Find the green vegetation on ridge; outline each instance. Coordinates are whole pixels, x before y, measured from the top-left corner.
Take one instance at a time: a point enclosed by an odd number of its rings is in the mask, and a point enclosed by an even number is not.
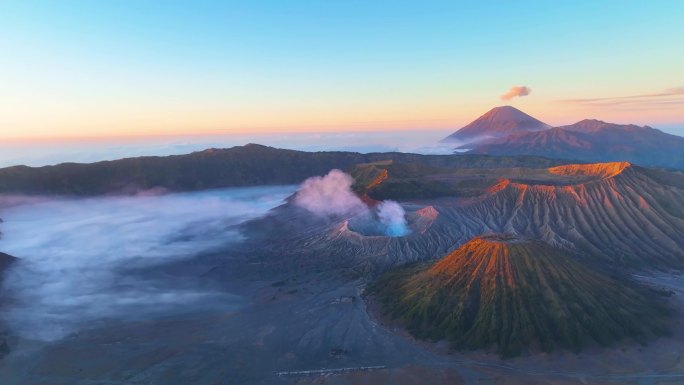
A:
[[[369,292],[377,298],[389,316],[401,320],[412,334],[419,338],[431,340],[448,340],[454,349],[474,349],[495,347],[498,353],[506,357],[519,355],[528,349],[537,349],[548,352],[558,348],[565,348],[577,352],[590,343],[606,345],[628,337],[644,343],[650,335],[667,335],[667,316],[669,311],[656,295],[642,288],[601,275],[586,268],[564,253],[540,241],[505,238],[498,236],[478,237],[434,264],[399,268],[385,274],[369,287]]]
[[[311,176],[323,175],[335,168],[346,170],[357,164],[389,160],[439,167],[460,167],[479,168],[502,167],[520,167],[543,168],[568,163],[544,158],[522,156],[518,157],[494,157],[486,155],[426,155],[399,153],[311,152],[280,149],[253,144],[225,149],[210,149],[189,154],[160,157],[145,157],[129,158],[85,164],[71,163],[40,167],[15,166],[0,169],[0,194],[74,195],[85,196],[108,194],[125,194],[153,188],[161,188],[171,191],[191,191],[216,188],[248,186],[296,184]]]

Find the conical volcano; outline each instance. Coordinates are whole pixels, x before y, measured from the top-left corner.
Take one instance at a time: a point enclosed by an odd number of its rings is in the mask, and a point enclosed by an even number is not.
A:
[[[442,140],[442,142],[458,142],[465,143],[483,139],[500,138],[516,133],[539,131],[550,128],[550,126],[515,108],[511,106],[500,106],[492,109],[472,122]]]
[[[370,287],[389,315],[403,321],[411,333],[420,338],[435,340],[447,339],[454,348],[494,348],[503,356],[515,356],[526,350],[552,351],[556,346],[578,351],[586,344],[594,342],[604,345],[630,336],[642,342],[647,336],[665,334],[667,310],[655,294],[633,284],[605,276],[590,270],[562,251],[540,241],[522,239],[507,235],[490,235],[475,238],[437,262],[428,266],[401,268],[385,274]]]

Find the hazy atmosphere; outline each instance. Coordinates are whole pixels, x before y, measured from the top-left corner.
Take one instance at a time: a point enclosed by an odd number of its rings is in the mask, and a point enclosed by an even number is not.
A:
[[[119,318],[143,318],[151,314],[175,311],[180,307],[189,312],[202,307],[237,307],[241,301],[239,297],[200,287],[194,282],[171,280],[165,277],[140,278],[135,272],[220,248],[224,249],[242,239],[235,227],[246,220],[258,217],[279,204],[294,191],[294,187],[265,187],[257,188],[216,190],[193,193],[128,197],[94,198],[85,200],[61,199],[3,209],[3,250],[21,259],[2,288],[16,297],[16,302],[1,315],[17,333],[29,339],[54,340],[74,332],[84,325],[92,325],[104,319]]]
[[[8,0],[0,1],[0,385],[684,385],[684,0],[519,1],[403,0],[343,1],[239,0]]]
[[[508,101],[553,125],[570,124],[587,117],[622,123],[681,126],[684,98],[681,70],[684,65],[684,52],[674,49],[684,32],[681,21],[682,3],[676,0],[557,3],[541,1],[505,2],[403,1],[347,2],[203,1],[189,6],[184,2],[95,2],[72,0],[57,3],[50,1],[7,1],[0,4],[0,35],[4,60],[0,64],[0,138],[30,138],[99,137],[152,135],[356,131],[461,127],[473,116],[499,104],[512,87],[525,87],[526,92],[511,95]]]

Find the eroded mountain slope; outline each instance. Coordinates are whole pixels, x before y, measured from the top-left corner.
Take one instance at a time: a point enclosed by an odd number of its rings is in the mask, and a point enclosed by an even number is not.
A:
[[[613,267],[684,268],[684,178],[682,174],[646,169],[622,162],[554,167],[548,169],[504,169],[478,170],[466,169],[438,170],[433,174],[420,172],[399,174],[394,173],[390,163],[377,167],[376,174],[385,176],[380,179],[368,178],[372,183],[361,190],[372,203],[376,198],[400,200],[408,211],[407,218],[413,232],[403,237],[368,236],[355,231],[349,224],[354,218],[338,218],[327,221],[317,220],[289,205],[276,210],[256,227],[270,226],[278,234],[262,241],[273,244],[273,250],[289,250],[303,260],[310,258],[366,271],[376,271],[407,262],[433,259],[454,250],[475,236],[491,233],[508,233],[541,240],[568,251],[588,262]],[[443,178],[454,191],[437,198],[406,199],[413,187],[430,178]],[[393,184],[397,196],[387,193],[379,197],[375,193],[386,184]],[[515,176],[501,179],[502,174]],[[272,226],[276,221],[282,225]]]
[[[540,349],[548,352],[559,346],[578,352],[585,344],[594,342],[604,345],[629,337],[641,340],[652,334],[661,335],[666,333],[667,311],[663,303],[652,293],[640,287],[626,284],[591,271],[563,252],[539,241],[522,239],[507,235],[489,235],[475,238],[440,260],[432,264],[397,269],[385,274],[370,287],[370,292],[375,294],[391,317],[401,319],[414,336],[437,341],[447,339],[453,347],[474,349],[494,347],[503,356],[519,355],[525,349]]]

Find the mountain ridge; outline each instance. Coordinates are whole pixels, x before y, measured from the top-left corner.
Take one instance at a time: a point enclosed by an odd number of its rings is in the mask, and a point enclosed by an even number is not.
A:
[[[594,119],[586,119],[576,123],[533,132],[519,132],[496,138],[492,138],[461,146],[469,154],[508,155],[550,156],[565,159],[589,162],[628,161],[644,166],[684,169],[684,137],[669,134],[648,126],[640,126],[632,124],[616,124]]]
[[[0,194],[65,195],[79,196],[112,195],[128,195],[151,189],[162,189],[168,191],[192,191],[215,188],[287,184],[296,184],[311,176],[326,174],[331,169],[346,169],[356,164],[387,160],[394,160],[410,163],[424,164],[440,167],[446,166],[497,167],[506,164],[511,166],[546,167],[568,162],[534,157],[495,157],[487,155],[427,155],[404,153],[362,153],[338,151],[310,152],[275,148],[256,144],[222,149],[209,149],[181,155],[137,157],[91,163],[63,163],[58,165],[37,167],[15,166],[0,169]]]

